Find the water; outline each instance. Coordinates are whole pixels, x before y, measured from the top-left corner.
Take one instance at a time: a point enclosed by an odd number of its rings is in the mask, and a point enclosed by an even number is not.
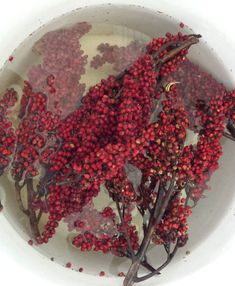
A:
[[[8,61],[1,73],[0,80],[0,95],[8,88],[13,87],[18,91],[19,97],[12,119],[15,127],[20,123],[16,116],[19,110],[19,104],[25,79],[29,82],[33,89],[41,88],[49,97],[48,109],[62,117],[70,113],[79,105],[80,99],[86,92],[89,87],[111,74],[117,74],[127,67],[141,52],[146,43],[154,36],[162,36],[167,32],[175,33],[179,31],[189,33],[190,29],[185,26],[183,30],[177,21],[162,14],[158,14],[135,7],[121,7],[104,6],[96,8],[86,8],[61,17],[48,24],[30,36],[13,54],[13,61]],[[100,253],[84,253],[73,248],[70,242],[72,233],[68,232],[66,223],[61,223],[57,233],[48,245],[35,246],[35,248],[49,258],[53,257],[54,261],[64,265],[70,261],[76,271],[82,266],[85,272],[96,275],[100,270],[104,270],[111,276],[116,276],[118,272],[126,270],[128,262],[110,255],[105,256]],[[14,183],[9,173],[1,177],[2,196],[7,217],[27,242],[30,237],[28,221],[18,208],[14,194]],[[203,43],[192,49],[190,59],[210,71],[216,71],[216,76],[227,84],[230,78],[219,59]],[[46,82],[49,76],[55,76],[62,79],[69,74],[71,75],[68,85],[73,88],[77,96],[70,102],[71,94],[63,90],[59,83],[56,83],[56,91],[59,95],[59,100],[55,100],[54,93],[49,91]],[[114,58],[107,58],[99,68],[94,68],[94,57],[103,55],[97,48],[101,43],[107,43],[114,51]],[[49,46],[53,51],[53,42],[58,45],[55,51],[61,50],[61,57],[54,61],[53,54],[49,51],[50,59],[46,57],[45,47]],[[95,206],[99,209],[102,203],[108,204],[112,202],[104,192],[95,199]],[[78,66],[72,70],[64,60],[63,53],[66,53],[66,60],[71,57],[78,58]],[[67,32],[72,34],[65,39],[74,38],[70,46],[63,38]],[[21,194],[25,205],[27,200],[24,189]],[[38,74],[45,76],[43,82],[38,81]],[[198,225],[192,222],[193,231],[198,231]],[[132,57],[130,62],[126,61],[125,52]],[[139,217],[135,211],[135,221],[138,226]],[[45,222],[47,217],[43,216],[41,220],[41,227]],[[62,113],[57,113],[60,107],[64,108]],[[77,67],[82,67],[80,73],[77,73]],[[34,180],[34,185],[38,184],[38,178]],[[162,253],[160,252],[157,259],[161,258]],[[205,67],[205,58],[208,63]],[[78,33],[83,34],[82,36],[77,36]],[[142,23],[137,19],[143,19]],[[191,246],[197,243],[193,241]],[[176,260],[180,260],[180,254]],[[194,140],[191,135],[190,141]],[[60,41],[58,37],[63,37]]]

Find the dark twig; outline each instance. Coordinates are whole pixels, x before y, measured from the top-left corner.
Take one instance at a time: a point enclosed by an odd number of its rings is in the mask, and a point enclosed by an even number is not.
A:
[[[163,188],[159,182],[158,185],[158,194],[157,198],[155,202],[154,208],[152,212],[148,226],[147,231],[141,244],[138,252],[136,256],[134,257],[132,265],[131,265],[127,274],[124,281],[124,286],[131,286],[136,281],[137,277],[137,273],[139,269],[140,265],[144,258],[147,250],[149,246],[151,239],[153,233],[156,225],[159,223],[162,218],[164,214],[170,199],[174,190],[175,174],[172,179],[169,187],[167,191]]]
[[[173,251],[168,253],[166,261],[159,267],[154,271],[146,275],[141,277],[137,277],[135,280],[135,282],[141,282],[146,280],[154,276],[155,275],[160,274],[161,269],[162,270],[171,262],[175,255],[179,247],[178,242],[177,242],[175,246]]]
[[[32,205],[35,195],[35,193],[33,187],[33,179],[31,178],[27,178],[29,179],[26,179],[27,190],[28,208],[30,225],[31,227],[32,233],[35,239],[39,238],[40,236],[40,232],[38,226],[38,222],[37,217]]]
[[[229,121],[226,127],[227,127],[228,131],[229,131],[231,136],[232,136],[233,140],[235,137],[235,128],[230,119]]]
[[[37,223],[39,223],[41,218],[43,214],[43,208],[41,207],[37,216]]]
[[[223,132],[223,136],[233,141],[235,141],[235,137],[234,137],[230,134],[226,132]]]
[[[15,191],[16,199],[18,203],[20,209],[24,214],[29,215],[29,210],[28,210],[24,207],[21,195],[21,192],[23,188],[25,185],[25,183],[22,184],[24,185],[20,185],[18,181],[15,181]]]
[[[141,265],[142,266],[148,270],[148,271],[152,272],[156,270],[154,267],[147,262],[147,259],[144,260],[140,263]],[[122,256],[132,260],[131,254],[129,252],[127,253],[119,252]]]
[[[192,45],[197,44],[199,41],[199,37],[200,39],[201,35],[193,35],[186,40],[182,42],[179,42],[179,46],[171,50],[164,56],[157,61],[156,66],[159,66],[167,62],[173,58],[183,50],[185,49],[189,49]]]
[[[153,272],[157,270],[146,261],[148,260],[143,260],[141,263],[142,267],[143,266],[152,273]]]
[[[175,41],[169,42],[165,44],[161,47],[155,52],[152,54],[153,58],[157,59],[161,53],[165,50],[170,47],[174,48],[179,46],[180,45],[180,41],[176,40],[178,41]]]

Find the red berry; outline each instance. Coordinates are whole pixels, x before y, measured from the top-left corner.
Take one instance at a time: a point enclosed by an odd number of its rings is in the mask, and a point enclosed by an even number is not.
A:
[[[184,28],[185,24],[182,22],[179,24],[180,28]]]
[[[33,244],[33,240],[29,240],[28,243],[31,247]]]
[[[101,277],[105,276],[105,272],[104,271],[100,271],[99,276]]]

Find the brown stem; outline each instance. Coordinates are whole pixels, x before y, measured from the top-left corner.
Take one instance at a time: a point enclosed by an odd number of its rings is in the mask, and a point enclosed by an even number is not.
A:
[[[25,208],[23,204],[21,195],[21,191],[25,184],[24,182],[23,185],[20,185],[18,181],[16,181],[15,184],[15,191],[16,199],[18,203],[20,209],[24,214],[29,215],[29,211],[26,209]]]
[[[153,266],[151,266],[148,262],[144,260],[144,261],[141,262],[142,267],[143,266],[152,273],[153,272],[156,270]]]
[[[181,43],[182,42],[179,42],[179,46],[171,50],[164,56],[158,60],[157,65],[161,65],[167,62],[173,58],[183,50],[186,49],[190,48],[193,45],[198,43],[199,42],[199,38],[201,38],[201,35],[192,35],[186,40]]]
[[[151,272],[152,272],[156,270],[153,266],[149,264],[146,258],[141,262],[141,266],[142,266]],[[124,253],[120,252],[120,254],[127,258],[132,260],[131,254],[129,253]]]
[[[156,59],[158,58],[161,53],[165,50],[170,47],[178,47],[180,43],[178,39],[177,41],[175,41],[169,42],[160,47],[157,51],[152,54],[153,58]]]
[[[230,133],[229,135],[231,135],[233,139],[231,140],[235,139],[235,128],[232,123],[230,119],[229,121],[226,127],[227,127],[227,128]]]
[[[171,262],[175,255],[179,247],[177,242],[174,249],[171,253],[168,253],[167,260],[159,267],[154,271],[146,275],[141,277],[137,277],[135,280],[135,282],[141,282],[146,280],[154,276],[155,275],[160,274],[160,271],[163,269]]]
[[[37,216],[37,223],[39,223],[43,213],[43,209],[41,207]]]
[[[223,136],[233,141],[235,141],[235,137],[234,137],[230,134],[226,132],[225,133],[224,131]]]
[[[32,205],[35,195],[34,189],[33,186],[33,182],[32,178],[28,178],[27,180],[26,178],[27,192],[28,206],[29,218],[31,229],[34,239],[36,239],[40,237],[40,232],[38,226],[38,220],[35,212]]]
[[[133,285],[137,278],[137,274],[140,266],[140,264],[145,256],[153,234],[155,227],[161,220],[164,214],[167,207],[169,201],[174,190],[174,184],[175,176],[173,176],[169,187],[166,193],[163,187],[159,184],[158,185],[158,196],[155,203],[153,211],[151,215],[147,231],[142,242],[139,250],[136,256],[135,256],[127,274],[124,281],[124,286],[129,286]],[[165,192],[165,196],[164,195]]]

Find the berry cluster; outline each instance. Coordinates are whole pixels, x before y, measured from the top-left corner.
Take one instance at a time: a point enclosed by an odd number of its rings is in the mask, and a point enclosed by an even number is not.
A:
[[[10,111],[15,104],[17,100],[17,94],[13,89],[9,89],[4,93],[3,97],[0,101],[0,175],[2,175],[5,169],[8,165],[10,162],[11,154],[12,156],[15,146],[15,139],[16,141],[15,131],[12,125],[12,123],[10,119]]]
[[[91,30],[91,25],[85,22],[74,25],[70,28],[62,29],[50,32],[43,36],[35,45],[33,49],[34,53],[42,57],[42,63],[31,67],[28,73],[28,80],[35,92],[39,91],[48,96],[48,106],[49,110],[57,114],[64,116],[68,115],[71,111],[75,109],[80,97],[82,96],[85,90],[85,84],[80,83],[81,76],[85,73],[85,66],[87,62],[87,57],[81,48],[80,39],[82,37]]]
[[[187,219],[192,212],[189,206],[184,206],[185,200],[178,197],[171,201],[160,223],[156,227],[155,231],[153,235],[153,242],[157,244],[161,244],[176,243],[176,240],[179,246],[184,246],[189,238],[187,233],[188,229]]]
[[[86,226],[84,227],[82,226],[80,230],[80,234],[73,238],[72,244],[76,247],[81,249],[81,251],[101,251],[104,253],[110,252],[116,256],[124,256],[128,251],[128,244],[126,236],[130,238],[132,249],[137,250],[138,248],[138,234],[134,225],[131,225],[132,217],[130,211],[124,217],[122,222],[118,222],[117,218],[112,208],[106,207],[99,215],[97,220],[94,222],[97,227],[87,228],[90,230],[86,230]],[[116,229],[113,228],[116,227]]]
[[[191,194],[191,198],[195,201],[201,198],[202,194],[208,187],[206,183],[209,179],[211,175],[218,167],[218,161],[222,154],[220,139],[223,135],[226,125],[233,117],[235,103],[234,91],[228,93],[224,86],[216,81],[211,75],[204,71],[200,70],[198,66],[187,60],[179,66],[177,73],[171,73],[166,77],[165,82],[177,82],[177,87],[173,87],[178,90],[178,96],[181,100],[186,111],[189,122],[189,129],[195,132],[199,138],[196,146],[185,146],[181,158],[179,159],[178,168],[179,186],[185,186],[187,182],[195,186]]]
[[[111,193],[115,193],[129,201],[134,201],[136,197],[135,191],[127,178],[124,170],[126,161],[134,161],[137,155],[145,152],[144,148],[152,144],[158,134],[156,132],[160,125],[159,123],[148,125],[153,107],[154,93],[157,81],[158,72],[155,68],[168,53],[162,48],[164,44],[169,45],[176,40],[183,43],[189,37],[177,36],[170,39],[155,41],[144,55],[140,56],[126,73],[120,79],[112,76],[91,88],[82,101],[82,106],[61,121],[54,131],[60,142],[59,148],[48,162],[47,166],[50,170],[54,179],[47,187],[48,197],[47,196],[49,219],[41,238],[37,242],[47,242],[53,235],[58,224],[61,219],[75,212],[81,211],[83,206],[90,202],[99,192],[100,185],[105,183]],[[184,140],[187,120],[185,122],[183,109],[174,110],[177,116],[170,115],[169,121],[174,121],[178,115],[179,123],[176,128],[175,134],[179,137],[180,142]],[[170,99],[163,102],[164,110],[160,114],[161,124],[164,124],[170,113]],[[185,60],[185,52],[184,48],[172,63],[179,64]],[[168,132],[171,133],[175,131],[174,125],[170,123]],[[153,53],[161,48],[161,52],[158,56]],[[168,72],[175,69],[171,68]]]
[[[52,139],[50,133],[59,122],[59,116],[54,114],[50,111],[47,111],[47,98],[45,94],[39,92],[37,93],[33,92],[32,89],[27,82],[25,85],[20,112],[21,119],[18,127],[16,131],[17,141],[13,164],[12,173],[16,181],[20,181],[27,177],[34,177],[39,174],[38,167],[39,162],[45,160],[45,152]],[[57,148],[56,144],[53,144],[53,149]],[[41,154],[43,159],[40,158]]]
[[[101,53],[95,56],[94,56],[90,64],[92,68],[98,69],[106,63],[112,64],[113,66],[113,70],[118,72],[122,72],[127,67],[132,65],[133,63],[141,53],[143,53],[145,46],[146,45],[141,42],[137,41],[132,41],[126,46],[124,46],[120,47],[116,45],[111,45],[107,43],[101,43],[97,48],[97,50]]]

